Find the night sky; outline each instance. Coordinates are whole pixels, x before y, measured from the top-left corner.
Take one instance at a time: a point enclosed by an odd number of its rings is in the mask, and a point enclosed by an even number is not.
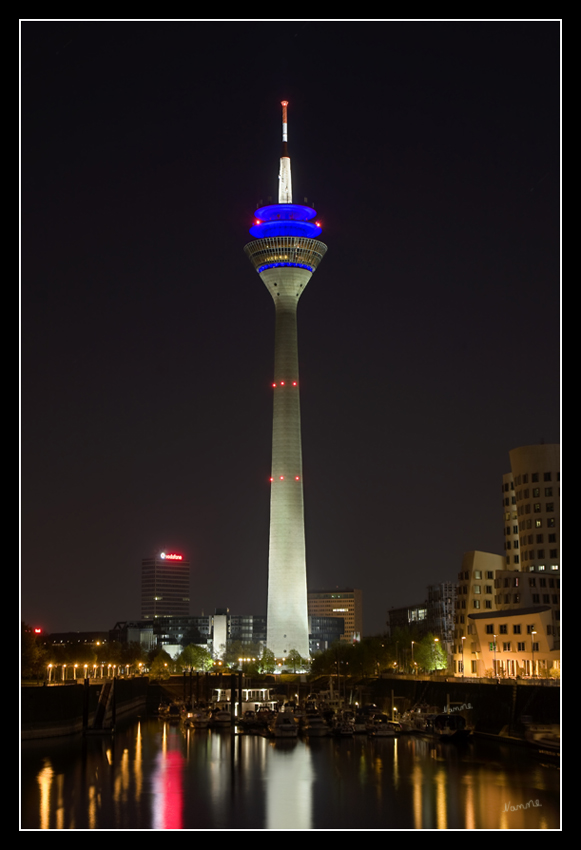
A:
[[[425,600],[427,584],[455,580],[466,550],[503,551],[501,485],[512,447],[560,440],[560,22],[546,22],[22,22],[21,26],[21,331],[21,616],[48,631],[110,629],[116,621],[140,617],[140,560],[165,548],[185,553],[192,563],[191,614],[227,607],[234,613],[266,614],[275,307],[243,251],[257,201],[277,198],[282,99],[289,100],[289,139],[295,203],[307,198],[319,215],[328,251],[300,302],[298,315],[308,588],[356,587],[364,591],[364,635],[383,631],[388,608]]]

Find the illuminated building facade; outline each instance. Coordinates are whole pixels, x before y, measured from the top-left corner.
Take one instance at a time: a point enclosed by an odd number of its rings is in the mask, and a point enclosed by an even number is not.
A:
[[[343,619],[344,627],[340,639],[351,642],[360,640],[362,631],[362,593],[360,589],[349,588],[345,589],[319,590],[308,592],[308,612],[310,617],[333,617]]]
[[[183,554],[174,552],[160,552],[153,557],[142,559],[141,618],[146,619],[155,619],[161,617],[188,616],[190,609],[190,563]]]
[[[454,671],[459,676],[479,676],[494,671],[494,675],[532,675],[541,675],[543,670],[558,669],[560,664],[560,447],[557,443],[523,446],[509,451],[511,471],[503,476],[502,493],[504,556],[473,551],[464,555],[456,602],[454,641]],[[485,640],[479,630],[485,635],[494,634],[491,640]]]
[[[287,102],[283,101],[283,147],[280,162],[278,203],[260,207],[255,214],[255,224],[249,231],[255,239],[244,247],[247,256],[269,291],[275,305],[275,357],[272,387],[274,396],[268,582],[267,621],[267,645],[278,658],[286,657],[292,648],[305,657],[309,656],[306,565],[297,332],[297,309],[299,298],[328,248],[316,238],[321,232],[321,226],[315,221],[316,211],[310,207],[293,203],[290,162],[287,147]]]

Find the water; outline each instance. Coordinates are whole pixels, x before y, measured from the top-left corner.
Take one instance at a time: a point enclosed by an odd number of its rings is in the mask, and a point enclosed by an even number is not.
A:
[[[461,747],[412,736],[371,740],[364,736],[276,742],[259,736],[231,736],[227,730],[187,731],[156,719],[144,719],[118,730],[113,738],[64,739],[56,743],[47,741],[24,744],[22,758],[22,829],[116,829],[269,830],[500,829],[560,829],[560,769],[554,765],[544,764],[522,748],[477,740]]]

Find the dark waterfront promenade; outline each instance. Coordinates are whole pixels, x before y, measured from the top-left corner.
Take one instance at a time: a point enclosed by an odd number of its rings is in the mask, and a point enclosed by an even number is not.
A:
[[[345,739],[326,738],[280,742],[254,735],[231,735],[228,730],[191,731],[158,719],[143,719],[119,728],[114,736],[65,739],[24,743],[22,758],[22,829],[83,829],[300,830],[515,829],[560,829],[560,769],[547,764],[520,747],[479,740],[462,746],[438,743],[417,735],[378,739],[356,736]]]

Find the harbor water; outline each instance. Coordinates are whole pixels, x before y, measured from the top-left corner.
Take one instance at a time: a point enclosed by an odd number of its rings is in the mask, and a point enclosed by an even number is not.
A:
[[[227,730],[189,730],[155,718],[142,719],[118,728],[114,736],[65,738],[24,743],[21,761],[21,829],[79,829],[124,830],[167,829],[208,830],[261,830],[560,829],[560,766],[529,752],[526,748],[478,739],[462,745],[443,743],[415,735],[374,739],[364,736],[281,741],[254,735],[233,735]]]

